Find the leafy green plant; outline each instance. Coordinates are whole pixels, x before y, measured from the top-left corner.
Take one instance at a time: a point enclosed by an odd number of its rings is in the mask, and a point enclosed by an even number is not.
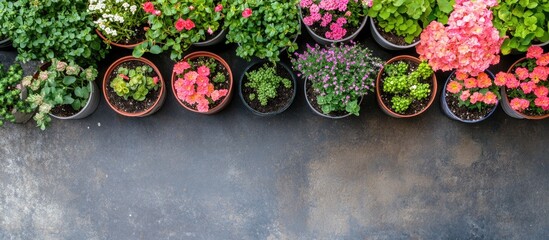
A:
[[[43,130],[48,126],[51,119],[49,114],[52,108],[64,105],[68,105],[75,111],[79,111],[86,105],[92,89],[92,83],[98,75],[98,71],[93,67],[85,69],[73,63],[68,63],[53,59],[50,66],[46,69],[39,72],[35,76],[37,77],[29,76],[25,77],[22,83],[23,87],[28,87],[29,91],[29,95],[26,100],[31,104],[32,108],[39,110],[33,117],[39,127]]]
[[[297,44],[293,41],[300,32],[299,12],[297,5],[298,0],[281,1],[267,0],[234,0],[232,2],[225,21],[225,25],[229,30],[227,37],[227,43],[238,43],[239,45],[236,51],[237,55],[247,60],[254,56],[263,59],[267,59],[271,61],[279,61],[279,52],[286,47],[288,52],[294,52],[298,48]]]
[[[498,0],[499,5],[491,8],[494,16],[493,23],[494,27],[499,31],[501,37],[507,36],[501,47],[501,52],[505,55],[510,53],[513,49],[524,53],[533,42],[544,42],[549,41],[549,2],[545,0],[506,0],[504,1]]]
[[[152,77],[153,69],[147,65],[142,65],[144,66],[139,66],[132,69],[124,67],[120,67],[116,70],[117,76],[111,81],[109,86],[115,91],[118,96],[122,97],[127,100],[130,97],[137,101],[144,101],[149,92],[154,89],[155,90],[159,88],[158,81],[159,81],[158,76]]]
[[[157,0],[153,1],[148,1],[143,4],[143,8],[148,14],[148,20],[150,27],[146,33],[147,41],[136,47],[133,52],[133,57],[140,57],[146,52],[157,54],[167,50],[171,51],[170,56],[172,60],[177,60],[181,59],[184,52],[194,43],[205,40],[208,37],[213,37],[221,28],[225,17],[224,10],[227,4],[227,0],[181,0],[177,1],[173,0]]]
[[[23,71],[20,65],[18,64],[11,65],[7,71],[4,71],[4,68],[2,64],[0,64],[0,126],[4,125],[4,121],[8,121],[11,122],[15,121],[15,117],[12,111],[15,110],[19,112],[25,113],[29,113],[33,110],[28,103],[25,102],[21,97],[21,86],[20,84],[23,77]]]
[[[141,3],[144,1],[138,0],[89,0],[88,10],[89,10],[95,20],[94,22],[105,37],[110,41],[117,43],[130,43],[137,35],[137,30],[145,24],[146,20],[145,12],[141,8]]]
[[[390,95],[390,100],[392,104],[391,109],[397,113],[405,113],[413,102],[425,99],[430,96],[431,93],[430,78],[434,72],[427,62],[421,62],[415,70],[410,69],[410,65],[403,61],[396,61],[385,66],[384,69],[383,92]]]
[[[449,13],[452,11],[455,0],[380,0],[378,1],[374,1],[372,6],[368,13],[370,17],[374,18],[379,26],[386,32],[390,32],[404,38],[407,43],[411,43],[420,35],[422,31],[431,21],[436,20],[443,23],[447,22]]]
[[[292,87],[292,82],[288,79],[277,75],[276,70],[276,65],[270,66],[265,65],[260,68],[256,70],[244,73],[249,81],[244,85],[254,90],[256,92],[250,94],[249,99],[253,101],[257,98],[262,106],[266,106],[269,100],[276,98],[277,94],[277,90],[281,84],[288,89]]]
[[[24,62],[31,60],[37,60],[48,61],[53,58],[62,59],[88,65],[95,65],[96,61],[103,59],[107,51],[102,45],[102,41],[94,32],[95,27],[91,15],[87,10],[88,6],[88,0],[63,0],[49,1],[27,0],[20,0],[16,1],[0,1],[0,34],[7,36],[12,40],[14,46],[18,51],[18,59]]]

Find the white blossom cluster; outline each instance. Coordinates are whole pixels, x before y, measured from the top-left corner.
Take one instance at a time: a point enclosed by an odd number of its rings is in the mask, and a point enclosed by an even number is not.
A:
[[[94,22],[102,32],[112,36],[117,36],[118,32],[115,28],[116,25],[123,24],[125,20],[124,16],[128,17],[135,14],[138,9],[137,5],[126,2],[126,0],[89,0],[88,11],[97,16],[96,20]]]

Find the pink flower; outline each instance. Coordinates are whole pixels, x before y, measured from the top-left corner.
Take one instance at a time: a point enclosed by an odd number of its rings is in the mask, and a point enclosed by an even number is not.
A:
[[[150,1],[143,3],[142,6],[145,12],[153,14],[155,11],[154,4],[151,2]]]
[[[502,72],[500,72],[496,74],[494,82],[496,86],[500,86],[500,87],[505,85],[507,81],[507,77],[508,73]]]
[[[536,86],[536,84],[534,82],[530,81],[526,82],[522,82],[520,85],[521,88],[524,93],[527,94],[531,93]]]
[[[123,74],[121,74],[117,75],[125,80],[129,80],[130,78],[127,76]]]
[[[214,32],[211,28],[212,27],[208,27],[208,31],[207,29],[208,34],[212,35]]]
[[[455,81],[450,81],[447,86],[447,91],[451,93],[455,94],[461,91],[462,87],[462,86],[459,82]]]
[[[483,94],[479,92],[475,92],[470,96],[470,100],[471,104],[474,104],[478,102],[482,102],[484,98]]]
[[[521,112],[525,110],[529,105],[529,101],[525,99],[515,98],[510,101],[511,108],[516,111]]]
[[[311,17],[312,16],[308,16],[303,18],[303,23],[308,26],[311,26],[314,22]]]
[[[540,55],[542,56],[538,58],[536,62],[537,65],[540,66],[547,66],[549,63],[549,53],[544,53],[546,54]]]
[[[330,13],[326,13],[322,16],[322,20],[320,24],[322,27],[326,27],[332,20],[332,15]]]
[[[208,94],[208,85],[198,85],[196,91],[199,94],[204,95]]]
[[[210,73],[210,69],[206,66],[202,66],[198,68],[197,71],[199,75],[203,76],[208,77]]]
[[[191,82],[193,85],[196,81],[198,76],[199,76],[197,72],[195,71],[191,71],[187,73],[184,76],[185,81]]]
[[[154,76],[156,77],[153,77],[153,81],[156,86],[159,82],[159,80],[158,76]]]
[[[498,98],[497,95],[490,91],[489,91],[484,95],[484,99],[483,101],[485,104],[492,105],[496,104],[498,102]]]
[[[506,77],[507,75],[506,87],[511,89],[519,87],[520,83],[520,81],[512,74],[507,74]]]
[[[537,59],[540,58],[543,53],[543,49],[539,46],[531,45],[528,49],[526,57],[529,58],[533,58]]]
[[[343,25],[347,23],[347,20],[345,18],[341,17],[337,19],[336,22],[338,24],[342,26]]]
[[[211,94],[211,97],[213,101],[216,101],[223,97],[227,95],[228,91],[227,89],[222,89],[218,90],[214,90]]]
[[[218,4],[214,9],[215,12],[219,12],[223,10],[223,5],[222,4]]]
[[[209,78],[205,76],[200,75],[199,74],[196,78],[195,84],[196,82],[197,86],[205,86],[207,87],[209,83]]]
[[[543,97],[547,97],[548,93],[549,93],[549,89],[547,87],[543,86],[538,86],[534,88],[534,94],[539,98]]]
[[[245,18],[247,18],[251,16],[252,14],[252,10],[250,8],[246,8],[242,13],[242,16]]]
[[[177,74],[182,74],[185,70],[190,68],[191,67],[188,62],[183,61],[181,62],[179,62],[174,65],[173,72],[175,72]]]
[[[515,72],[519,80],[522,80],[520,81],[527,79],[529,77],[529,73],[528,69],[521,67],[517,67],[519,68],[516,68]]]
[[[202,96],[198,99],[197,100],[198,105],[197,106],[197,110],[200,112],[207,112],[209,109],[209,101],[201,95]]]
[[[159,10],[155,10],[153,14],[157,16],[160,16],[161,15],[161,11]]]
[[[545,96],[541,96],[543,97],[539,97],[534,100],[534,104],[539,107],[541,107],[544,111],[549,110],[549,97]]]
[[[188,19],[186,20],[185,20],[183,25],[186,30],[190,30],[195,27],[195,25],[193,21],[189,19]]]
[[[300,1],[300,5],[302,8],[306,8],[312,5],[313,4],[312,0],[302,0]]]
[[[182,31],[184,29],[185,25],[185,21],[181,18],[180,18],[176,21],[175,26],[176,30],[178,31]]]
[[[314,4],[312,4],[309,9],[311,13],[319,13],[320,8],[319,7],[318,5]]]
[[[478,87],[477,86],[477,82],[475,78],[468,78],[464,80],[464,84],[465,88],[469,89],[474,88]]]
[[[491,86],[492,86],[492,81],[488,75],[486,73],[482,72],[481,74],[480,72],[477,78],[477,86],[480,88],[487,88]]]
[[[546,67],[540,66],[536,66],[530,75],[529,76],[533,82],[538,83],[540,80],[543,81],[547,80],[548,74]]]
[[[469,90],[466,90],[462,92],[460,96],[460,99],[463,101],[467,101],[469,99],[470,95],[471,95]]]
[[[188,7],[189,10],[192,11],[196,8],[195,7],[191,5],[191,6]]]

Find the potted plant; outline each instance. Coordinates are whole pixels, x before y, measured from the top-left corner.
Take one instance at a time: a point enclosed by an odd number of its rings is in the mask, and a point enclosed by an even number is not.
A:
[[[337,42],[345,42],[354,39],[366,24],[367,19],[368,7],[372,7],[372,0],[366,1],[360,0],[354,0],[338,2],[334,1],[318,0],[300,0],[299,4],[300,8],[300,17],[307,30],[316,42],[320,44],[327,44]]]
[[[529,46],[535,43],[544,45],[549,43],[549,27],[546,20],[549,19],[549,8],[546,1],[537,0],[523,1],[514,1],[498,1],[500,4],[492,8],[492,12],[495,17],[493,21],[494,27],[498,29],[501,37],[506,37],[501,47],[501,52],[505,55],[514,51],[525,52]]]
[[[7,48],[11,46],[11,42],[10,42],[9,38],[3,36],[0,30],[0,49]]]
[[[146,19],[145,13],[141,8],[141,0],[89,0],[88,10],[92,15],[95,20],[94,22],[97,26],[96,33],[107,43],[119,47],[131,49],[143,42],[145,38],[145,30],[144,30]]]
[[[40,67],[40,71],[33,76],[27,76],[22,81],[22,86],[29,90],[29,95],[26,100],[30,103],[32,108],[37,109],[37,113],[33,117],[36,122],[38,127],[43,130],[48,126],[51,120],[50,116],[60,119],[80,119],[86,117],[94,112],[99,102],[99,96],[100,92],[94,82],[98,73],[94,67],[89,67],[85,69],[73,63],[68,63],[54,59]]]
[[[422,113],[430,107],[434,100],[437,90],[437,84],[436,77],[431,67],[425,62],[411,56],[404,55],[395,57],[389,60],[380,71],[376,80],[376,96],[381,109],[387,114],[393,117],[400,118],[417,116]]]
[[[225,26],[230,30],[227,34],[227,43],[239,43],[236,54],[243,59],[248,60],[255,56],[261,59],[267,59],[274,62],[279,61],[279,55],[282,50],[286,50],[293,53],[298,47],[295,40],[300,32],[300,27],[298,15],[297,0],[283,1],[258,1],[234,0],[232,2],[225,21]]]
[[[423,1],[409,0],[389,0],[385,1],[374,1],[373,5],[368,13],[372,20],[370,23],[371,27],[370,30],[375,41],[383,47],[390,50],[399,50],[411,48],[415,46],[419,43],[419,37],[422,31],[432,20],[436,20],[445,24],[448,18],[448,14],[452,11],[452,1],[448,0],[427,0]]]
[[[17,1],[0,1],[0,28],[3,34],[10,38],[14,47],[18,52],[18,59],[24,62],[31,60],[49,61],[54,58],[62,59],[84,65],[95,65],[97,61],[104,58],[107,51],[103,45],[101,39],[93,32],[95,28],[91,15],[88,11],[88,1],[77,0],[42,1],[26,0]]]
[[[313,111],[322,116],[330,118],[342,118],[351,115],[359,115],[360,105],[363,96],[374,90],[375,81],[375,75],[382,66],[382,61],[378,58],[373,56],[371,51],[367,48],[354,43],[347,45],[341,44],[335,45],[331,45],[325,48],[315,45],[315,47],[307,46],[307,50],[303,54],[296,53],[296,58],[291,59],[294,70],[299,71],[298,76],[304,76],[305,93],[307,102]]]
[[[493,75],[486,69],[491,65],[499,62],[499,51],[503,40],[492,24],[492,13],[487,7],[493,6],[496,1],[457,1],[449,18],[447,26],[435,21],[431,22],[422,33],[420,43],[416,46],[421,59],[426,59],[433,70],[441,70],[445,71],[456,70],[446,81],[441,98],[442,109],[452,119],[470,123],[481,121],[491,115],[496,108],[499,91],[493,82]]]
[[[148,15],[148,20],[150,27],[146,32],[146,41],[134,48],[133,56],[139,58],[146,52],[150,52],[156,54],[169,50],[171,52],[170,56],[172,60],[181,59],[185,51],[192,45],[204,41],[208,41],[213,44],[221,41],[223,37],[222,30],[223,22],[225,18],[224,9],[227,4],[227,0],[206,0],[198,1],[192,0],[172,1],[157,0],[153,1],[148,1],[142,4],[143,9]]]
[[[255,114],[265,116],[278,114],[286,110],[292,103],[296,93],[296,81],[291,69],[285,64],[279,61],[277,64],[261,61],[256,63],[249,65],[240,79],[239,90],[240,96],[245,106]]]
[[[179,103],[189,111],[206,114],[213,114],[219,112],[228,105],[232,96],[233,75],[229,65],[219,56],[210,52],[198,51],[188,55],[182,60],[176,63],[173,68],[171,85],[174,95]]]
[[[506,73],[501,72],[496,75],[496,82],[498,82],[503,86],[501,90],[502,98],[502,108],[509,116],[520,119],[531,119],[535,120],[542,119],[549,117],[549,83],[548,79],[549,69],[549,53],[543,53],[543,49],[538,46],[531,46],[528,50],[526,57],[520,59],[513,64]]]
[[[33,109],[30,106],[25,100],[26,96],[26,89],[21,87],[21,83],[23,76],[23,70],[19,64],[12,64],[6,72],[2,64],[0,64],[0,126],[2,126],[5,121],[16,123],[25,123],[31,118]]]
[[[127,56],[117,60],[109,66],[104,76],[102,88],[103,88],[104,96],[107,103],[114,111],[121,115],[128,117],[143,117],[151,115],[160,109],[164,101],[166,94],[165,85],[161,74],[157,67],[150,61],[144,58],[135,58],[131,56]]]

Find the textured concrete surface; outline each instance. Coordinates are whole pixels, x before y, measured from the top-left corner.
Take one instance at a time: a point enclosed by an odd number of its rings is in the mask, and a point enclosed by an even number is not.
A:
[[[366,97],[360,116],[339,120],[324,119],[313,114],[306,105],[301,85],[296,100],[287,112],[272,118],[257,117],[247,111],[238,98],[234,98],[229,107],[217,115],[206,116],[190,113],[179,107],[170,93],[162,109],[154,115],[143,119],[131,119],[118,116],[102,100],[98,109],[92,116],[80,121],[54,121],[50,129],[42,132],[29,123],[25,125],[7,125],[0,130],[0,239],[369,239],[549,239],[549,152],[548,145],[549,121],[525,121],[510,119],[500,108],[488,121],[469,126],[449,119],[440,111],[438,102],[423,115],[413,119],[393,119],[383,114],[372,96]],[[232,56],[235,45],[210,49],[227,58],[238,77],[245,61]],[[358,39],[376,50],[376,54],[386,60],[399,53],[380,50],[365,30]],[[166,78],[173,63],[166,56],[150,58],[161,67]],[[116,50],[101,65],[102,72],[117,58],[130,52]],[[516,56],[507,57],[494,70],[507,68]],[[312,42],[305,32],[299,43]],[[444,83],[444,74],[439,74],[439,85]]]

